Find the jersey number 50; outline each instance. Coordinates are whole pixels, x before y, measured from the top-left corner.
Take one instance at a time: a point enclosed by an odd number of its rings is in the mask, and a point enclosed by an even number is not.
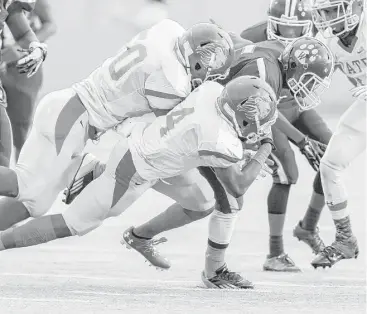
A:
[[[116,57],[112,62],[109,67],[110,74],[112,79],[116,81],[120,80],[126,72],[127,72],[135,65],[141,62],[146,58],[147,54],[145,46],[141,44],[137,44],[129,48],[123,52],[116,56]]]

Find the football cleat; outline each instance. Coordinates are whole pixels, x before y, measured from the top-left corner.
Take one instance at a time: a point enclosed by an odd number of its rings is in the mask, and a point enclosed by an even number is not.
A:
[[[230,272],[226,264],[216,270],[216,274],[213,278],[209,278],[205,275],[205,271],[202,271],[201,278],[203,282],[207,288],[218,289],[253,289],[254,287],[253,283],[245,279],[239,274],[235,272]]]
[[[293,260],[286,254],[284,253],[278,256],[272,257],[267,256],[266,260],[263,266],[263,270],[265,271],[286,272],[301,272],[301,269],[294,264]]]
[[[133,231],[134,227],[132,226],[123,233],[123,237],[121,241],[121,244],[126,246],[129,249],[133,249],[145,257],[146,260],[149,264],[149,266],[153,266],[160,270],[166,270],[171,267],[171,263],[164,257],[160,253],[155,246],[161,243],[167,242],[167,238],[163,237],[157,240],[153,239],[143,239],[135,237],[132,231]]]
[[[319,253],[311,263],[311,264],[316,270],[319,266],[325,268],[328,267],[330,268],[335,264],[341,260],[344,259],[358,258],[359,250],[356,237],[352,236],[346,239],[336,239],[331,245],[326,247],[323,251]]]
[[[298,240],[303,242],[307,244],[312,250],[314,254],[318,254],[325,249],[325,245],[323,241],[320,237],[318,228],[314,231],[310,231],[303,228],[302,227],[302,222],[300,221],[294,229],[293,234]]]
[[[75,175],[72,179],[67,188],[63,191],[64,197],[62,200],[65,204],[70,204],[82,191],[86,186],[103,172],[105,168],[105,165],[100,163],[96,157],[90,153],[85,153],[82,158],[79,166]]]

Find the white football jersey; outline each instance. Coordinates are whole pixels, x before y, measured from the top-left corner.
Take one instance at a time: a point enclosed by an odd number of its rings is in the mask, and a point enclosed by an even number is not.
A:
[[[145,180],[152,180],[176,176],[198,166],[227,167],[241,160],[243,156],[242,144],[233,128],[219,112],[215,104],[218,97],[223,90],[223,86],[215,82],[205,82],[165,116],[157,117],[152,124],[140,123],[135,125],[129,138],[129,145],[137,171]]]
[[[185,29],[174,21],[166,19],[139,34],[123,47],[117,55],[107,60],[84,80],[72,86],[77,93],[89,113],[90,123],[100,129],[105,130],[115,126],[126,118],[140,116],[156,109],[171,109],[185,98],[191,91],[191,83],[185,69],[176,56],[175,47],[178,38],[184,33]]]
[[[334,54],[336,64],[350,80],[356,86],[361,86],[366,85],[366,79],[367,71],[366,73],[367,63],[366,39],[367,33],[366,16],[366,12],[364,11],[361,16],[361,20],[358,27],[356,34],[355,40],[350,47],[346,47],[340,40],[338,37],[322,38],[321,34],[318,34],[317,38],[324,42],[330,49]]]

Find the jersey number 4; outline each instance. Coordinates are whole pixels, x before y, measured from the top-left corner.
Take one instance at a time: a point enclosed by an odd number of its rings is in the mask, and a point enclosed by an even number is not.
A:
[[[109,67],[111,77],[115,82],[121,79],[125,73],[129,71],[133,66],[141,62],[146,58],[147,54],[146,47],[141,44],[137,44],[129,48],[118,55],[112,62]]]
[[[192,114],[194,112],[194,108],[182,108],[184,109],[177,110],[173,110],[169,113],[166,116],[166,127],[163,128],[162,127],[160,131],[161,137],[167,135],[168,131],[171,131],[177,123],[178,123],[182,120],[188,115]]]

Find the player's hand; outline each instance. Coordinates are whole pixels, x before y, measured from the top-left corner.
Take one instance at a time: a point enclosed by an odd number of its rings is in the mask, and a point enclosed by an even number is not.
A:
[[[28,53],[27,54],[27,55],[19,60],[17,63],[17,67],[20,73],[27,73],[27,77],[30,77],[34,75],[38,70],[42,63],[45,59],[47,55],[47,45],[42,43],[36,42],[32,42],[29,47],[28,49],[23,49],[19,50],[19,51]]]
[[[351,89],[352,96],[359,99],[363,101],[367,101],[367,86],[365,85],[361,86],[355,87]]]
[[[328,146],[315,140],[310,139],[306,136],[305,139],[299,143],[298,142],[298,146],[301,152],[306,158],[311,166],[315,171],[319,170],[320,161],[324,154],[327,147]]]
[[[260,178],[261,177],[265,177],[270,174],[271,175],[273,174],[273,170],[270,167],[274,165],[274,162],[270,159],[268,158],[265,162],[259,173]],[[241,170],[242,169],[243,169],[251,160],[256,153],[256,151],[250,150],[244,150],[244,157],[240,163]]]

